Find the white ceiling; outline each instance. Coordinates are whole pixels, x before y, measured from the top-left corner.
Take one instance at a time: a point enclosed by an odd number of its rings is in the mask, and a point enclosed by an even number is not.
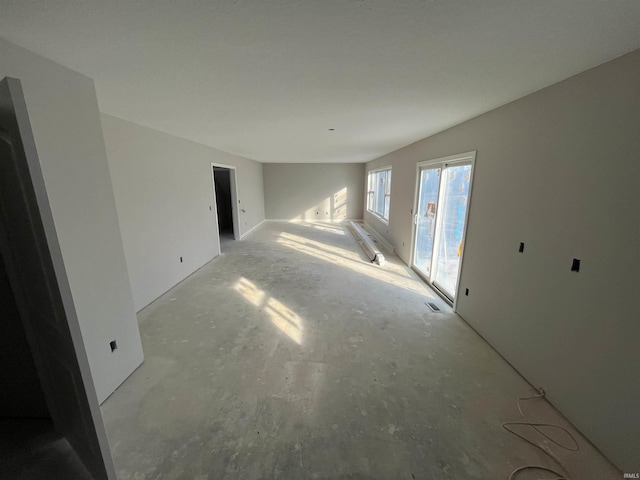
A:
[[[0,36],[95,79],[102,112],[263,162],[366,162],[579,72],[640,47],[640,1],[564,0],[208,0],[0,0]]]

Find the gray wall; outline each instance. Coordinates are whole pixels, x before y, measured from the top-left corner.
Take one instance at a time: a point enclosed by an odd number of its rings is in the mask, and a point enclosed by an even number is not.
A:
[[[126,267],[105,151],[95,90],[92,80],[33,53],[0,39],[0,78],[11,76],[21,80],[61,250],[98,398],[101,403],[142,361],[143,355]],[[119,348],[112,354],[108,343],[115,338]]]
[[[136,309],[141,309],[219,254],[216,211],[214,206],[212,162],[236,167],[239,207],[246,211],[239,213],[240,237],[244,236],[264,220],[264,202],[262,164],[107,115],[101,115],[123,243]]]
[[[394,166],[389,231],[368,213],[364,218],[394,245],[403,259],[408,262],[417,162],[477,149],[476,167],[460,287],[470,289],[470,296],[460,296],[457,311],[535,386],[544,386],[551,401],[615,463],[625,471],[637,471],[640,440],[640,373],[638,351],[640,340],[640,304],[635,299],[640,281],[640,226],[638,210],[640,198],[640,49],[627,55],[535,93],[465,123],[367,164],[368,169],[389,164]],[[573,257],[583,261],[580,273],[569,272]],[[520,241],[526,244],[524,255],[516,252]]]
[[[264,167],[264,182],[266,213],[266,218],[276,220],[312,220],[335,221],[362,218],[364,191],[364,164],[349,163],[345,164],[316,164],[266,163]]]

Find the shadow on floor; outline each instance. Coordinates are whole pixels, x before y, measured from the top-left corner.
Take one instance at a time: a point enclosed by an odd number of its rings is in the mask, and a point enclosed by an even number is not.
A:
[[[31,480],[35,479],[58,480],[92,480],[91,476],[64,437],[55,432],[50,419],[0,419],[0,480]]]

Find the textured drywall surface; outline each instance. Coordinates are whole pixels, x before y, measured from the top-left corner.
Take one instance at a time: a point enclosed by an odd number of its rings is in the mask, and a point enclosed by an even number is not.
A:
[[[219,245],[211,163],[236,166],[236,173],[240,236],[244,235],[264,220],[264,202],[262,164],[103,114],[102,121],[123,243],[136,309],[139,310],[219,254]]]
[[[92,80],[10,43],[0,39],[0,77],[11,76],[21,80],[52,213],[98,399],[101,403],[142,361],[143,355],[123,250],[105,151],[95,90]],[[117,339],[118,349],[113,354],[108,344],[113,339]]]
[[[459,296],[457,311],[533,384],[543,386],[556,406],[624,471],[639,471],[638,450],[640,439],[640,371],[637,367],[640,335],[640,305],[634,300],[640,280],[640,224],[638,218],[640,163],[640,49],[540,91],[446,131],[367,164],[367,170],[387,164],[394,166],[389,230],[365,211],[365,219],[391,242],[405,262],[410,258],[412,212],[416,178],[416,162],[477,150],[476,165],[460,287],[470,289],[469,296]],[[573,257],[582,260],[580,273],[569,272]],[[525,253],[518,253],[519,242],[525,242]]]
[[[270,164],[264,164],[264,181],[266,218],[280,220],[307,220],[340,221],[347,219],[360,219],[362,215],[364,191],[363,164]]]

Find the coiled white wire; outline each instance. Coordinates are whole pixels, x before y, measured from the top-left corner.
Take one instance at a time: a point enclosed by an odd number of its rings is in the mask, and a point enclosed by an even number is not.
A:
[[[505,422],[501,426],[510,433],[520,438],[541,451],[550,458],[558,465],[562,472],[547,467],[534,465],[528,465],[517,468],[509,474],[509,480],[512,480],[520,473],[527,470],[536,470],[545,471],[558,476],[539,480],[570,480],[569,473],[559,459],[552,453],[538,444],[512,429],[511,426],[527,426],[532,428],[541,435],[559,447],[569,451],[578,451],[579,447],[578,443],[574,436],[565,428],[558,425],[546,423],[531,422],[523,412],[521,404],[522,401],[530,400],[545,397],[545,392],[541,389],[538,394],[526,397],[521,397],[517,399],[517,406],[520,414],[524,421],[518,422]],[[541,430],[541,427],[553,428],[565,432],[573,443],[573,446],[567,446],[555,440]]]

